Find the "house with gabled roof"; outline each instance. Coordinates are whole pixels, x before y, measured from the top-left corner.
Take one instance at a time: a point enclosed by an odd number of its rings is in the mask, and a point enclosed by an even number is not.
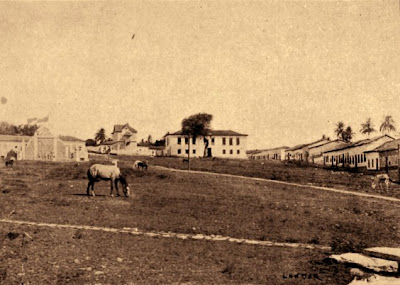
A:
[[[324,164],[327,165],[342,167],[367,167],[367,161],[366,152],[372,150],[385,143],[394,140],[394,138],[390,136],[386,135],[383,135],[372,138],[364,139],[350,144],[346,146],[340,146],[328,151],[323,152],[324,160]]]
[[[323,136],[322,138],[316,141],[309,143],[296,145],[296,146],[289,148],[285,150],[285,160],[289,160],[306,161],[308,162],[310,158],[309,151],[310,148],[318,146],[325,144],[330,141],[330,139]]]
[[[28,141],[32,138],[31,136],[9,135],[0,135],[0,156],[3,160],[4,159],[6,158],[8,153],[11,151],[15,152],[15,158],[16,160],[20,160],[24,159],[25,152],[25,148]]]
[[[323,153],[328,151],[349,145],[349,143],[345,142],[346,141],[336,139],[336,140],[331,141],[327,141],[324,143],[315,145],[308,148],[309,158],[309,159],[312,163],[321,164],[321,166],[324,162]]]
[[[247,134],[243,134],[230,130],[211,130],[206,137],[191,138],[190,145],[190,157],[212,157],[229,158],[246,159],[247,157],[246,153],[247,143]],[[172,133],[168,133],[164,136],[165,140],[165,155],[170,156],[187,157],[189,150],[189,138],[180,131]]]
[[[284,160],[285,156],[285,151],[290,147],[284,146],[280,147],[278,147],[270,149],[258,150],[251,153],[248,153],[248,158],[252,160]]]
[[[387,173],[391,170],[397,170],[399,165],[400,145],[400,139],[396,139],[385,143],[371,150],[366,151],[367,169],[372,170],[385,170]],[[398,182],[399,177],[396,176]],[[397,173],[398,176],[400,173]]]

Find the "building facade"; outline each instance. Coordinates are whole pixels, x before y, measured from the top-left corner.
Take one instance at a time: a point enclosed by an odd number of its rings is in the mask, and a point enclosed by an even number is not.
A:
[[[310,148],[311,148],[323,145],[331,141],[327,138],[323,137],[322,139],[315,141],[311,143],[298,145],[291,148],[286,149],[285,152],[285,160],[290,160],[305,161],[309,162],[310,160]]]
[[[230,130],[211,130],[208,136],[204,137],[190,138],[190,157],[213,157],[226,158],[247,159],[246,151],[247,139],[247,135],[238,133]],[[165,135],[165,155],[170,156],[187,157],[189,152],[189,138],[179,131],[174,133]]]
[[[395,139],[387,135],[383,135],[374,138],[361,140],[344,147],[339,147],[335,149],[328,151],[324,152],[324,164],[327,165],[342,167],[367,167],[367,152],[376,148],[390,141]],[[379,160],[377,161],[375,157],[374,166],[379,168]],[[371,153],[370,160],[371,160],[373,156]],[[375,164],[378,163],[378,166]]]
[[[6,158],[8,153],[11,151],[15,152],[16,156],[15,159],[17,160],[21,160],[25,159],[25,149],[28,142],[32,137],[30,136],[7,135],[0,135],[0,156],[3,160],[4,159]]]
[[[249,154],[248,158],[252,160],[284,160],[285,156],[285,150],[286,150],[290,147],[284,146],[283,147],[279,147],[271,149],[260,150],[253,153]]]

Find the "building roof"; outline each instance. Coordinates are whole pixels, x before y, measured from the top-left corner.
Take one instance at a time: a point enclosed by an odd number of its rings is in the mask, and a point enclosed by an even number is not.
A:
[[[310,149],[312,149],[320,147],[325,146],[332,143],[340,143],[340,145],[335,146],[338,147],[343,147],[344,145],[348,145],[350,144],[342,140],[337,139],[332,141],[327,141],[327,142],[322,144],[310,147]]]
[[[144,147],[142,146],[146,147],[150,147],[151,145],[151,143],[147,142],[141,142],[137,143],[138,148],[139,147]]]
[[[305,147],[318,143],[324,141],[329,141],[325,138],[321,138],[323,139],[320,139],[311,143],[297,145],[291,148],[289,148],[285,151],[292,151],[304,148]]]
[[[249,136],[246,134],[241,134],[237,132],[230,130],[210,130],[209,135],[210,136]],[[164,136],[173,135],[183,135],[182,131],[181,130],[171,134],[169,134],[168,133]]]
[[[346,146],[338,146],[338,147],[331,150],[324,152],[326,153],[348,149],[361,146],[372,143],[384,137],[388,137],[394,140],[395,139],[390,136],[386,135],[382,135],[380,136],[374,137],[370,139],[369,138],[367,139],[360,140],[356,142],[350,144]]]
[[[400,139],[395,139],[397,140],[390,141],[383,144],[372,150],[365,152],[382,152],[394,150],[398,150],[399,148],[400,143]]]
[[[78,138],[71,136],[64,136],[60,135],[59,138],[60,139],[63,141],[78,142],[83,142],[85,141]]]
[[[115,144],[119,142],[122,142],[120,141],[115,141],[111,140],[109,141],[105,141],[99,145],[111,145]]]
[[[20,142],[24,141],[22,140],[28,141],[33,136],[28,136],[12,135],[0,135],[0,141]]]
[[[116,132],[122,132],[122,131],[125,127],[129,127],[128,128],[131,133],[137,133],[137,132],[134,128],[130,127],[128,123],[127,123],[123,125],[114,125],[113,131],[112,134]]]
[[[273,151],[282,149],[286,149],[285,150],[289,148],[288,146],[281,146],[283,147],[279,147],[268,149],[255,150],[247,152],[249,154],[256,154],[267,151]]]

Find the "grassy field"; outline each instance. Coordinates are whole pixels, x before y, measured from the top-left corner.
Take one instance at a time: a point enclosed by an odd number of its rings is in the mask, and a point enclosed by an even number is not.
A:
[[[179,233],[216,235],[281,242],[293,242],[331,246],[333,251],[271,247],[223,242],[168,239],[84,230],[56,229],[0,223],[0,284],[96,284],[316,284],[347,284],[351,279],[348,268],[328,262],[326,258],[333,252],[357,251],[367,246],[400,246],[400,204],[396,203],[319,191],[315,189],[240,179],[189,173],[177,173],[151,168],[154,164],[176,167],[185,167],[180,159],[156,158],[152,160],[148,172],[130,169],[133,158],[122,157],[120,163],[135,195],[129,198],[109,198],[109,183],[101,182],[95,185],[97,197],[86,197],[86,171],[89,164],[30,162],[20,162],[12,169],[0,168],[0,218],[35,222],[98,226],[118,228],[129,227],[147,231],[169,231]],[[192,168],[205,170],[209,163],[213,171],[242,174],[276,175],[275,180],[286,175],[286,181],[317,184],[322,183],[347,189],[346,183],[352,182],[350,189],[364,191],[369,178],[359,175],[352,180],[347,178],[357,174],[333,173],[326,170],[274,164],[262,165],[246,161],[203,161],[193,161]],[[297,273],[308,274],[311,278],[301,279],[287,278]],[[394,192],[386,195],[398,195]]]

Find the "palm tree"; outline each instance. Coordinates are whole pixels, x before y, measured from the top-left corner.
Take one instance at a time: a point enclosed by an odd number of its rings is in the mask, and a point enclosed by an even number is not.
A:
[[[95,140],[97,144],[99,141],[99,144],[103,143],[106,139],[105,130],[104,128],[100,128],[98,132],[95,135]]]
[[[394,121],[392,117],[393,116],[387,115],[384,120],[380,127],[380,132],[384,133],[385,134],[389,134],[391,133],[389,132],[396,131],[396,129],[394,125]]]
[[[370,135],[370,133],[375,132],[376,132],[376,131],[372,125],[371,120],[371,118],[368,118],[366,122],[367,123],[362,124],[361,127],[360,132],[363,134],[368,134],[368,138]]]
[[[338,138],[342,137],[342,133],[344,132],[344,124],[341,120],[336,126],[335,132]]]

